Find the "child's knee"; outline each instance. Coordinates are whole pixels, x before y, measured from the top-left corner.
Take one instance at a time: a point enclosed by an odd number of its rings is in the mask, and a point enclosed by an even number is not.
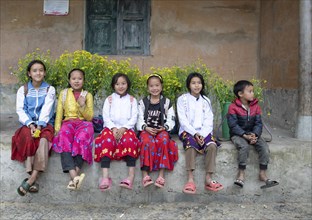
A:
[[[241,145],[237,145],[237,149],[240,151],[245,152],[249,152],[249,148],[250,148],[249,144],[239,144]]]

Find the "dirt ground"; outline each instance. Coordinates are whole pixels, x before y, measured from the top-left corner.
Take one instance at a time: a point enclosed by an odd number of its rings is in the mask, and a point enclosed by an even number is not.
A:
[[[3,202],[1,205],[1,219],[150,219],[183,219],[187,220],[194,219],[272,219],[312,219],[311,203],[302,202],[292,203],[247,203],[243,204],[227,203],[212,203],[208,204],[192,203],[171,203],[143,204],[106,206],[105,204],[96,206],[92,205],[76,204],[59,205],[55,204],[17,203]]]

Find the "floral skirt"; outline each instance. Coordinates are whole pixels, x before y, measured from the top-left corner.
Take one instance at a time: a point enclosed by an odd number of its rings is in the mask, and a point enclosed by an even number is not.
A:
[[[53,144],[52,146],[54,151],[58,153],[66,152],[70,152],[73,157],[79,155],[86,161],[90,164],[92,163],[92,148],[94,132],[93,126],[92,122],[82,120],[78,119],[63,121],[61,128],[57,136],[53,140]]]
[[[21,127],[17,130],[12,138],[12,146],[11,159],[23,162],[25,161],[27,157],[34,156],[39,146],[39,143],[41,138],[46,138],[51,144],[54,134],[54,129],[51,124],[47,124],[47,126],[41,129],[40,137],[38,138],[33,138],[31,135],[30,129],[26,126]]]
[[[95,140],[95,152],[94,159],[96,162],[100,162],[102,157],[108,157],[111,159],[116,160],[120,160],[127,156],[130,156],[134,158],[137,158],[139,154],[139,141],[135,133],[132,129],[127,130],[123,135],[119,142],[116,141],[112,131],[109,128],[105,127],[101,132],[99,135]]]
[[[202,154],[205,152],[207,146],[212,143],[217,145],[217,147],[220,147],[221,145],[220,143],[216,141],[212,135],[210,134],[206,137],[204,139],[204,143],[201,147],[197,142],[196,139],[190,134],[184,131],[180,134],[179,139],[183,142],[183,146],[184,150],[186,150],[191,147],[193,148],[198,152]]]
[[[147,131],[142,131],[140,135],[140,142],[141,147],[140,158],[140,163],[141,167],[146,166],[150,167],[150,171],[158,170],[164,168],[164,169],[173,170],[174,164],[178,159],[178,150],[176,142],[170,139],[169,135],[167,131],[163,131],[159,133],[155,136],[150,135]]]

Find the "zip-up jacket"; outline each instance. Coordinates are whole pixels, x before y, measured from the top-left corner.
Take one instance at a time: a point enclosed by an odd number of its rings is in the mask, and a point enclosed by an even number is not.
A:
[[[163,96],[160,97],[161,118],[161,126],[165,127],[166,130],[169,131],[173,129],[175,125],[175,113],[171,101],[167,98]],[[150,96],[148,96],[143,99],[139,101],[138,110],[139,111],[139,115],[137,123],[137,130],[140,131],[144,130],[147,125],[146,123],[147,119],[147,113],[150,103]]]
[[[246,109],[246,108],[239,99],[236,99],[229,107],[228,113],[227,115],[227,119],[230,130],[230,135],[231,137],[235,135],[242,136],[249,133],[253,133],[258,137],[260,137],[262,133],[262,128],[263,126],[261,116],[261,109],[259,105],[258,106],[258,101],[259,100],[255,99],[249,104],[249,109]]]
[[[32,122],[45,128],[48,122],[49,123],[54,113],[55,91],[54,87],[43,81],[38,90],[35,89],[29,80],[28,85],[28,90],[25,96],[24,86],[20,87],[17,92],[16,101],[16,111],[18,115],[20,123],[23,125],[29,126]]]

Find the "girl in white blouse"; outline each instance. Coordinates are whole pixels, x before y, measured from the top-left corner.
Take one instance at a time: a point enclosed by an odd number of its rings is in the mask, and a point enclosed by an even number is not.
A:
[[[215,163],[218,145],[212,136],[213,128],[213,114],[210,101],[204,94],[205,85],[203,77],[201,74],[194,72],[187,77],[186,83],[189,93],[184,94],[178,98],[177,105],[178,118],[180,124],[179,135],[181,142],[182,140],[185,152],[186,170],[188,173],[188,180],[183,189],[183,193],[196,194],[196,187],[193,174],[195,167],[196,157],[197,153],[204,154],[205,156],[205,171],[206,169],[205,187],[207,190],[218,191],[224,187],[219,183],[211,178],[212,175],[215,171]]]
[[[139,155],[138,140],[134,131],[134,127],[137,121],[138,115],[138,110],[137,101],[134,97],[129,95],[128,92],[130,89],[131,83],[127,75],[122,73],[118,73],[113,76],[111,85],[114,91],[114,93],[107,97],[104,103],[103,110],[104,128],[95,140],[95,153],[94,160],[101,163],[102,173],[103,177],[99,180],[99,187],[101,191],[109,190],[112,185],[112,180],[109,176],[110,160],[125,160],[129,169],[128,177],[122,180],[119,185],[124,188],[131,189],[133,188],[133,184],[135,169],[135,163],[138,156]]]

